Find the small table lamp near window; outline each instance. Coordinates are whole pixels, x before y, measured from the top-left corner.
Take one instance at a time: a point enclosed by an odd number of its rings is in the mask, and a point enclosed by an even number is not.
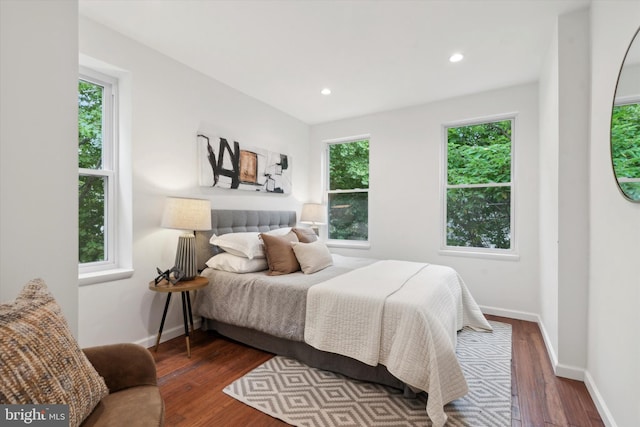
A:
[[[165,202],[165,206],[161,225],[165,228],[169,228],[185,230],[185,234],[181,235],[179,238],[175,261],[175,265],[184,275],[182,280],[192,280],[197,274],[195,242],[195,238],[194,231],[211,230],[211,205],[209,200],[184,198],[168,197]]]
[[[327,214],[325,205],[321,204],[305,203],[302,208],[300,223],[312,224],[311,228],[312,228],[317,235],[319,235],[319,229],[318,225],[326,224],[327,220]]]

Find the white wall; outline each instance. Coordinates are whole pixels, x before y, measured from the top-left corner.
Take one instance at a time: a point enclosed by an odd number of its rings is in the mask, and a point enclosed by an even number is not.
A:
[[[588,160],[590,87],[589,56],[590,37],[589,9],[585,9],[560,16],[558,20],[559,90],[559,147],[558,212],[559,230],[558,247],[558,312],[558,362],[563,375],[583,380],[582,372],[586,364],[587,333],[586,329],[588,290],[589,235],[588,222]]]
[[[589,8],[559,16],[554,30],[553,39],[541,70],[540,89],[540,231],[540,277],[541,324],[553,365],[559,375],[582,380],[586,363],[587,333],[586,329],[588,282],[588,243],[589,239],[588,218],[588,158],[590,89],[589,52],[590,47],[589,22]]]
[[[307,176],[309,128],[306,124],[234,90],[152,50],[85,18],[81,18],[79,28],[81,56],[96,59],[119,69],[129,88],[131,135],[130,147],[133,176],[133,257],[134,276],[129,279],[80,287],[79,338],[83,346],[122,341],[134,341],[150,344],[157,333],[165,297],[147,290],[148,282],[155,277],[155,267],[167,268],[173,265],[179,231],[160,229],[160,221],[165,197],[169,195],[209,198],[214,209],[297,209],[308,199]],[[293,179],[293,194],[288,196],[198,187],[196,144],[196,133],[203,130],[218,131],[247,145],[289,154],[291,158]],[[170,337],[172,328],[180,335],[182,322],[179,300],[174,299],[163,337]]]
[[[414,260],[450,265],[458,270],[480,305],[497,309],[501,314],[526,313],[539,313],[538,266],[538,84],[530,84],[398,110],[351,119],[312,126],[311,135],[310,193],[315,200],[322,198],[322,167],[320,163],[326,140],[370,133],[370,162],[369,227],[370,249],[335,250],[349,255]],[[441,207],[440,195],[442,144],[442,124],[451,122],[506,113],[517,113],[515,151],[516,236],[520,259],[515,261],[448,256],[438,254],[441,241]]]
[[[590,279],[589,292],[587,385],[601,405],[601,411],[608,419],[608,424],[623,427],[640,425],[640,328],[640,277],[638,266],[640,255],[640,204],[627,202],[618,192],[611,166],[609,140],[611,107],[618,73],[628,44],[640,24],[640,3],[623,1],[593,1],[591,23],[592,44],[591,55],[592,81],[590,168],[589,196],[590,208]]]
[[[540,198],[539,216],[540,224],[539,242],[540,246],[540,316],[545,340],[553,366],[557,366],[558,334],[558,243],[559,238],[558,225],[558,219],[559,137],[559,100],[558,43],[557,26],[554,30],[553,38],[541,69],[539,97],[540,127],[540,158],[539,162]]]
[[[28,280],[37,277],[43,278],[60,305],[73,331],[77,333],[77,265],[78,249],[77,226],[77,116],[78,1],[21,1],[1,0],[0,6],[0,301],[12,300]]]

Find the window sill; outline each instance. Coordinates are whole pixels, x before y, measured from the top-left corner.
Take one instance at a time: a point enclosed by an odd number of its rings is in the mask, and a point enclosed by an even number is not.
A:
[[[83,286],[88,285],[113,281],[120,280],[132,277],[134,270],[130,269],[118,268],[120,269],[112,269],[106,270],[87,273],[83,273],[79,274],[79,286]]]
[[[343,248],[362,249],[369,249],[371,246],[369,241],[352,241],[332,240],[328,240],[325,244],[329,247]]]
[[[520,261],[520,256],[515,253],[503,253],[489,252],[457,250],[453,249],[442,249],[438,251],[438,255],[447,256],[453,256],[474,258],[485,259],[490,259],[506,261]]]

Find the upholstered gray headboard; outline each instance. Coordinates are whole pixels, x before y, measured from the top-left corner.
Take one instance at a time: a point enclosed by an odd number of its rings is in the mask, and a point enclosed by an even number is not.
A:
[[[206,267],[206,261],[219,252],[217,248],[208,242],[213,234],[220,235],[228,233],[253,231],[258,232],[268,231],[274,229],[286,227],[294,227],[296,224],[296,211],[250,210],[211,210],[211,216],[212,230],[208,231],[200,231],[196,232],[196,243],[197,265],[199,271]]]

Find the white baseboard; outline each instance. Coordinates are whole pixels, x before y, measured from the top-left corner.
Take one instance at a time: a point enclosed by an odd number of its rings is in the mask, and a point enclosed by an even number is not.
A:
[[[540,319],[538,315],[534,313],[530,313],[526,312],[507,309],[498,308],[496,307],[480,306],[480,308],[483,313],[497,316],[510,318],[520,320],[530,321],[532,322],[539,323]]]
[[[552,345],[551,340],[549,336],[546,328],[540,317],[536,314],[538,325],[540,329],[547,352],[550,359],[553,371],[556,376],[563,376],[558,374],[558,361],[557,354],[555,350]]]
[[[555,369],[556,375],[560,377],[584,382],[585,376],[585,369],[573,366],[560,364],[556,364]]]
[[[168,329],[164,329],[161,338],[160,343],[165,342],[171,339],[184,335],[184,325],[180,324],[180,325]],[[146,348],[150,348],[155,346],[157,335],[153,335],[134,342]],[[200,319],[194,321],[194,329],[198,329],[200,327],[201,323]]]
[[[605,426],[610,427],[617,427],[613,417],[599,391],[597,388],[593,379],[588,370],[584,372],[584,382],[591,397],[595,404],[599,414],[600,415]]]

